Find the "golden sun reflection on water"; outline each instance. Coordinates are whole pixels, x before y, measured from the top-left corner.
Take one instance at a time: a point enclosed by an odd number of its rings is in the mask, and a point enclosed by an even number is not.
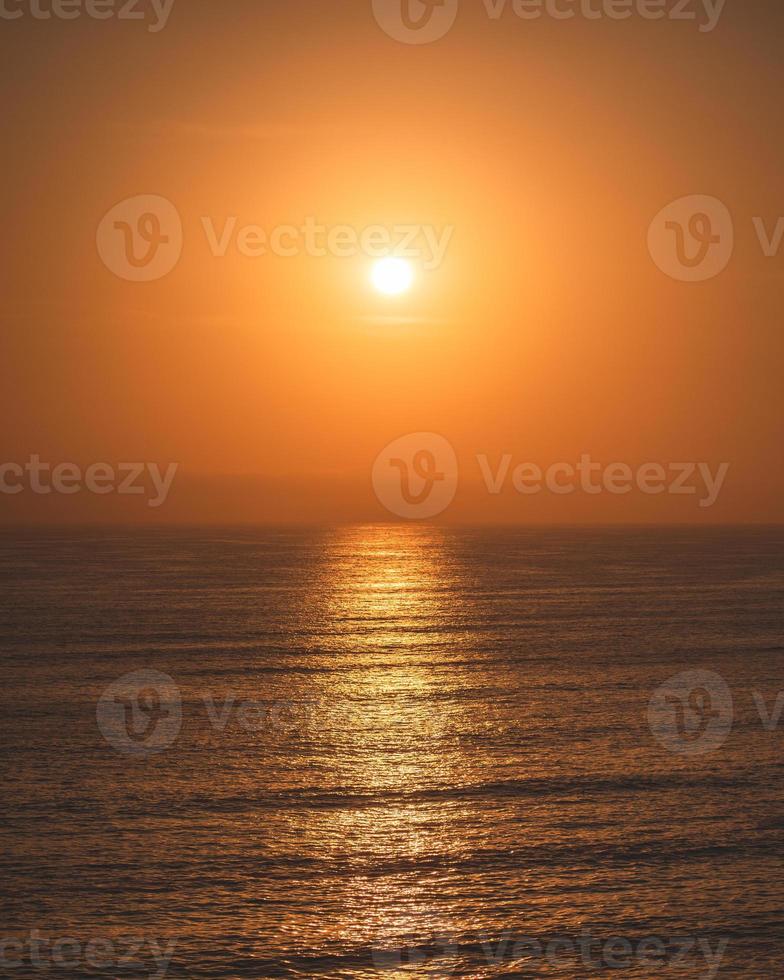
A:
[[[416,526],[381,526],[344,529],[331,542],[326,550],[318,587],[325,596],[323,614],[328,617],[327,628],[343,630],[348,625],[354,654],[386,647],[397,650],[418,646],[423,642],[437,643],[440,638],[439,630],[448,624],[449,607],[445,599],[453,586],[444,533],[435,528]]]
[[[316,677],[318,703],[324,707],[325,724],[313,746],[316,768],[329,770],[335,796],[329,805],[293,818],[290,832],[321,858],[340,863],[345,873],[339,877],[340,928],[332,940],[382,947],[402,935],[418,933],[446,934],[453,926],[441,908],[439,864],[455,857],[456,836],[444,831],[447,820],[459,825],[464,804],[437,800],[432,793],[458,782],[466,763],[450,707],[443,702],[445,662],[454,654],[453,566],[443,532],[431,527],[381,527],[341,529],[325,548],[322,570],[314,586],[312,612],[318,611],[320,633],[330,638],[323,672]]]
[[[443,714],[434,708],[445,654],[450,653],[448,560],[441,531],[427,527],[375,527],[345,530],[325,556],[321,610],[325,631],[336,633],[336,650],[331,665],[337,669],[324,673],[320,701],[329,706],[342,742],[340,757],[350,759],[352,783],[360,777],[369,787],[410,790],[420,784],[428,786],[445,761],[422,749],[445,737]]]

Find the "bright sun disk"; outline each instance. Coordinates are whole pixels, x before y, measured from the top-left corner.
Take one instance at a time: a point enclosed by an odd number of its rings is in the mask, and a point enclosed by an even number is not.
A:
[[[410,263],[402,259],[391,257],[379,260],[373,267],[372,274],[372,281],[378,290],[388,295],[396,295],[406,291],[411,287],[414,277],[414,270]]]

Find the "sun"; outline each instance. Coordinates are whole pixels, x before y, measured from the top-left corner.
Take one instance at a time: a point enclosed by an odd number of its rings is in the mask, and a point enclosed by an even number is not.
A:
[[[375,287],[381,292],[388,295],[397,295],[407,291],[412,286],[414,278],[414,271],[410,262],[400,258],[389,257],[380,260],[375,263],[372,270],[372,280]]]

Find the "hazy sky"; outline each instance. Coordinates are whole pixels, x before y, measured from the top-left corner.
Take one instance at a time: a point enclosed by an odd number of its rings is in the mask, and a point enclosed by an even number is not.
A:
[[[509,7],[493,20],[480,0],[462,0],[453,29],[434,43],[412,45],[387,36],[368,1],[175,0],[166,27],[151,33],[152,21],[38,19],[23,0],[4,0],[21,18],[0,21],[3,99],[2,462],[25,463],[34,453],[52,464],[139,461],[180,465],[167,505],[151,511],[139,497],[0,495],[0,518],[207,520],[382,519],[386,514],[370,487],[373,462],[387,444],[409,432],[436,432],[452,443],[460,465],[461,487],[444,520],[660,520],[767,521],[782,520],[782,279],[784,251],[766,258],[753,219],[761,217],[771,235],[784,211],[781,44],[784,13],[772,0],[729,0],[714,31],[700,31],[702,0],[689,3],[698,20],[517,18]],[[281,226],[425,226],[451,235],[443,262],[428,271],[417,258],[411,292],[391,299],[372,289],[368,256],[243,255],[230,235],[224,257],[212,255],[205,223],[220,237],[229,218],[270,232]],[[711,509],[674,495],[487,494],[476,456],[540,464],[577,461],[584,453],[604,463],[690,462],[732,466],[721,496]],[[689,194],[723,201],[734,223],[734,250],[723,272],[703,282],[683,282],[661,271],[648,249],[649,225],[666,205]],[[136,195],[159,195],[174,204],[183,224],[182,256],[168,275],[150,282],[129,282],[110,271],[95,241],[109,209]]]

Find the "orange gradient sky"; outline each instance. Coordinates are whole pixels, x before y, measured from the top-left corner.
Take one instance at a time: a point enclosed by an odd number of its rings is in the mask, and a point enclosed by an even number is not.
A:
[[[780,116],[782,12],[765,2],[729,3],[715,32],[702,34],[689,22],[488,19],[481,3],[463,0],[459,21],[443,41],[418,47],[398,43],[378,29],[368,0],[290,2],[178,0],[165,29],[155,35],[130,22],[0,22],[5,108],[2,293],[2,461],[25,461],[33,453],[53,462],[149,460],[181,466],[168,506],[152,513],[137,499],[0,497],[0,520],[376,520],[388,517],[371,492],[370,469],[383,446],[411,431],[441,432],[453,445],[466,475],[447,521],[778,521],[782,519],[782,278],[784,254],[766,259],[753,229],[756,215],[772,227],[784,210]],[[314,218],[326,225],[424,224],[455,229],[443,265],[418,275],[412,291],[391,300],[371,288],[367,258],[210,255],[201,218],[222,225],[229,216],[269,229]],[[604,462],[727,461],[732,467],[722,498],[708,513],[675,497],[489,497],[475,481],[477,453],[547,465],[587,453]],[[689,193],[717,196],[733,213],[736,241],[732,261],[722,275],[702,284],[679,283],[656,268],[645,243],[650,220],[668,203]],[[159,194],[175,204],[184,222],[183,256],[170,275],[151,283],[128,283],[109,272],[96,250],[96,228],[110,207],[136,194]]]

